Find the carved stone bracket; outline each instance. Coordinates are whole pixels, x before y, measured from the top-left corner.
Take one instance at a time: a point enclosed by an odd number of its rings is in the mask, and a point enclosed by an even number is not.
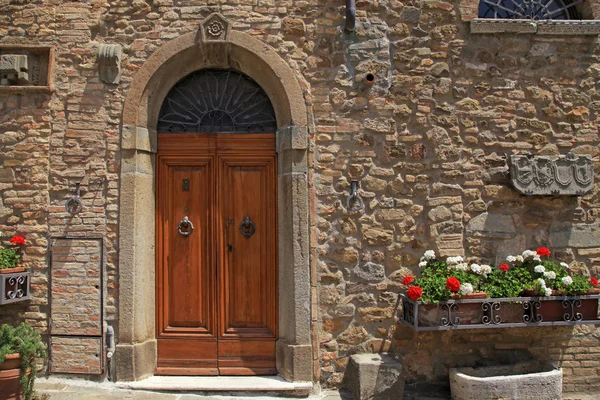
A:
[[[217,41],[228,41],[231,30],[231,24],[225,17],[218,13],[213,13],[203,20],[200,25],[198,39],[200,42]]]
[[[28,56],[24,54],[2,54],[0,57],[0,85],[4,86],[15,85],[25,85],[30,84],[29,69]]]
[[[120,45],[110,44],[100,44],[98,51],[98,58],[97,58],[99,73],[101,81],[111,84],[117,84],[120,82],[122,49]]]
[[[569,153],[565,156],[543,156],[521,155],[510,155],[510,168],[511,180],[515,188],[521,193],[527,195],[576,195],[581,196],[593,188],[594,166],[592,159],[588,156]]]

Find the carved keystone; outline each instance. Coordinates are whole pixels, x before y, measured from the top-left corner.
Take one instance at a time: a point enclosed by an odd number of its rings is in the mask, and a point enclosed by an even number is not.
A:
[[[29,78],[28,59],[27,55],[19,54],[2,54],[0,57],[0,85],[4,86],[29,84]]]
[[[216,41],[228,41],[231,30],[231,24],[225,17],[218,13],[213,13],[200,23],[198,40],[201,42]]]
[[[543,156],[521,155],[510,155],[510,168],[511,180],[515,188],[521,193],[527,195],[575,195],[582,196],[593,188],[594,167],[592,159],[586,155],[577,155],[570,153],[565,156]]]
[[[97,57],[99,73],[101,81],[111,84],[117,84],[120,82],[122,49],[120,45],[108,44],[100,44],[98,51],[98,59]]]

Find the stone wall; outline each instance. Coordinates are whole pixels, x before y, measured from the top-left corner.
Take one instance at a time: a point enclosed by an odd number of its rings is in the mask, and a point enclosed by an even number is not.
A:
[[[310,107],[312,230],[313,300],[316,376],[327,387],[340,385],[349,354],[394,349],[403,357],[409,381],[447,382],[447,368],[531,357],[563,362],[566,390],[600,389],[599,363],[592,357],[600,348],[595,329],[586,327],[415,334],[402,327],[395,328],[395,305],[402,277],[416,270],[418,258],[428,248],[444,256],[460,254],[475,260],[496,262],[510,252],[547,244],[560,260],[585,262],[595,272],[600,265],[599,218],[600,184],[584,197],[527,197],[518,194],[509,183],[507,156],[514,153],[563,154],[569,151],[594,157],[598,181],[598,132],[600,49],[596,36],[470,35],[467,20],[475,16],[476,1],[358,1],[356,33],[343,35],[345,8],[341,1],[241,0],[28,1],[0,0],[0,43],[47,44],[56,49],[55,90],[52,94],[16,94],[3,91],[0,97],[0,231],[26,235],[25,263],[34,273],[32,302],[0,307],[1,320],[26,319],[48,334],[48,239],[56,236],[104,237],[105,317],[112,325],[118,320],[118,224],[120,125],[123,102],[134,75],[153,52],[169,40],[197,29],[199,22],[214,11],[233,21],[233,29],[250,33],[277,50],[296,73]],[[96,56],[99,43],[121,44],[123,53],[121,84],[103,84],[98,77]],[[358,179],[366,207],[361,213],[345,210],[351,179]],[[73,194],[75,182],[81,182],[84,211],[73,218],[64,211],[64,202]],[[374,73],[375,83],[370,88],[362,83],[366,73]]]

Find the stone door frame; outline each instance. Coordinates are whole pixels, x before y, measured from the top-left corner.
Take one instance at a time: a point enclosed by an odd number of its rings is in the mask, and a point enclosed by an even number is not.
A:
[[[291,381],[313,381],[313,350],[311,338],[309,243],[309,220],[307,107],[299,84],[292,70],[273,48],[246,33],[232,30],[229,22],[219,14],[212,14],[202,23],[198,32],[190,32],[165,44],[153,53],[136,74],[128,91],[124,107],[121,134],[121,152],[119,238],[119,310],[118,341],[114,358],[117,381],[139,380],[154,374],[157,360],[155,329],[155,156],[157,149],[156,123],[162,102],[173,85],[191,72],[205,68],[230,68],[243,72],[257,82],[266,92],[274,107],[277,120],[278,185],[278,263],[279,339],[277,343],[277,367],[280,375]]]

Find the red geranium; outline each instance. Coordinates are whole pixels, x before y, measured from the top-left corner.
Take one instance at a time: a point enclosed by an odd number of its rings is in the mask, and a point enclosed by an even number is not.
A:
[[[406,276],[403,281],[404,286],[405,285],[408,285],[412,283],[414,281],[414,277],[412,276]]]
[[[453,277],[451,277],[447,279],[446,286],[447,289],[454,293],[458,292],[458,291],[460,288],[460,282],[457,278]]]
[[[537,249],[536,252],[539,256],[550,256],[550,251],[549,249],[544,247],[541,247]]]
[[[593,286],[597,287],[599,283],[598,279],[597,279],[593,277],[590,278],[590,282]]]
[[[20,246],[23,246],[25,243],[25,238],[19,235],[16,235],[12,237],[10,241],[12,244],[16,244]]]
[[[498,268],[504,272],[508,271],[510,267],[508,266],[510,265],[504,264],[500,264]]]
[[[422,297],[423,289],[417,286],[410,286],[407,292],[408,297],[412,300],[415,301]]]

